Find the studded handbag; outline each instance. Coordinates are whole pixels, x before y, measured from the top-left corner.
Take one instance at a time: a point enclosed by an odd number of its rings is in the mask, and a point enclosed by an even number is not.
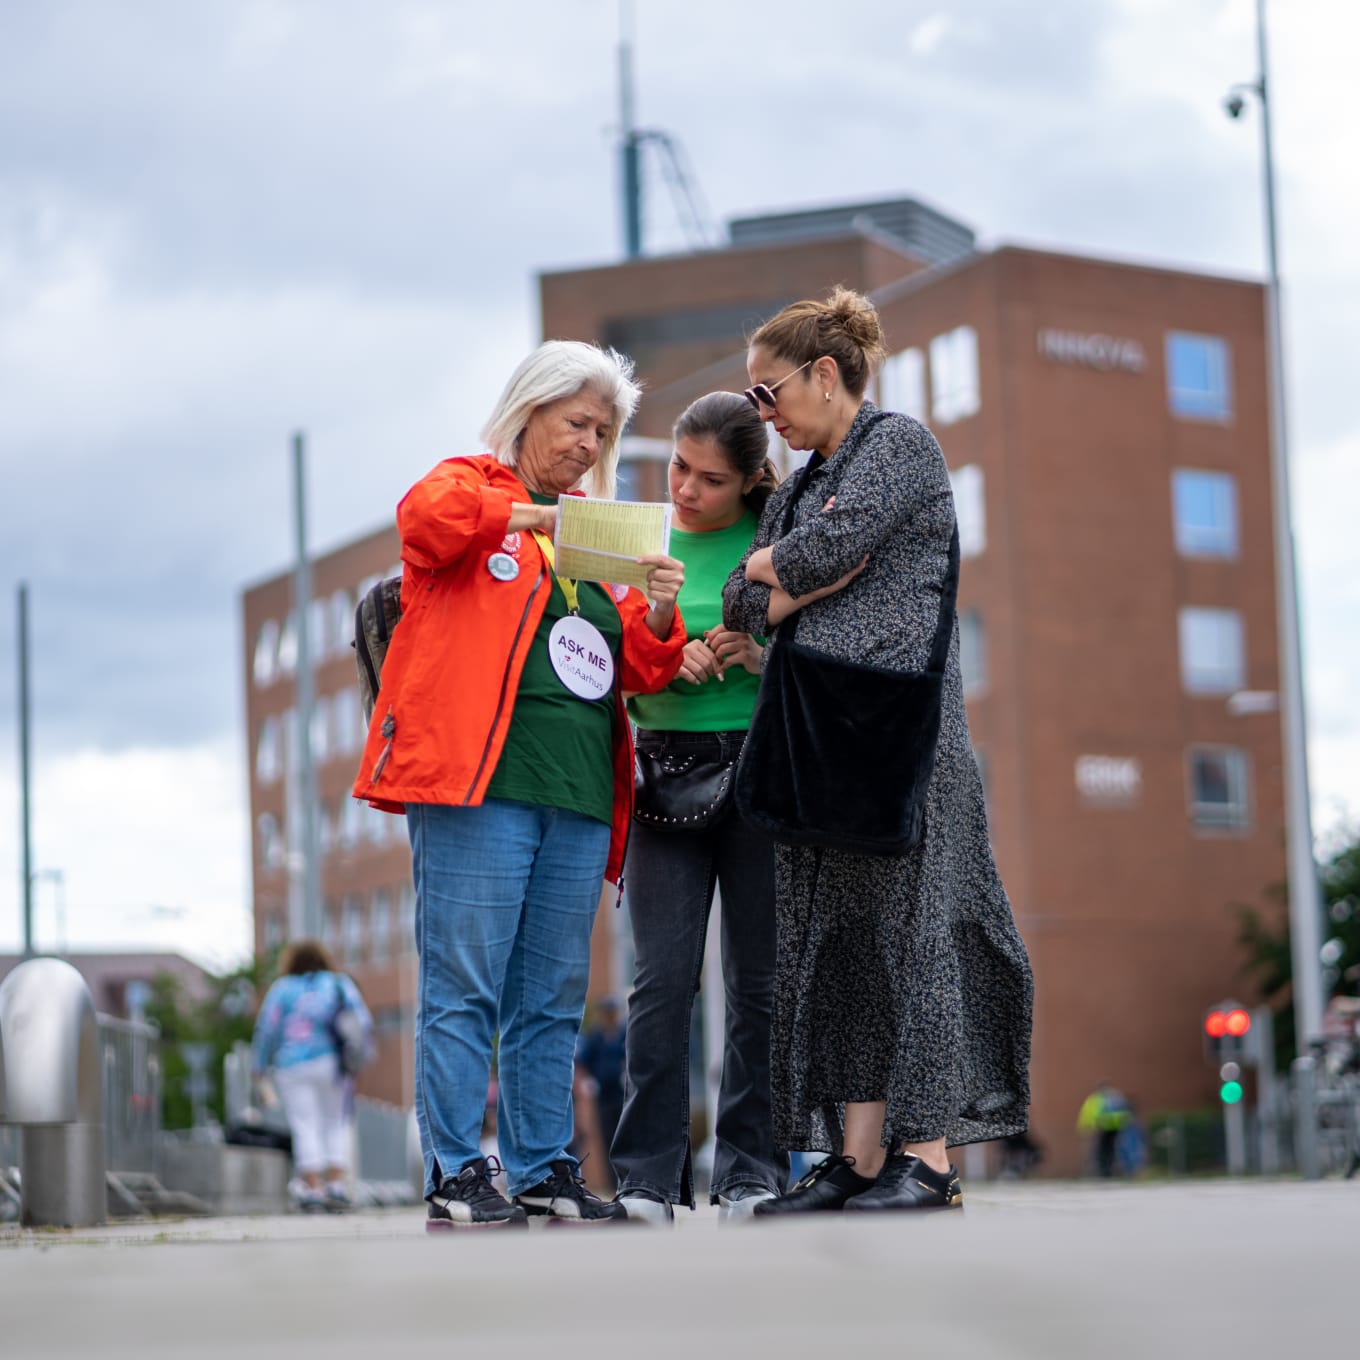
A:
[[[725,806],[733,783],[736,759],[722,760],[700,752],[666,747],[649,751],[639,747],[635,754],[634,818],[641,824],[660,830],[696,830],[707,826]]]

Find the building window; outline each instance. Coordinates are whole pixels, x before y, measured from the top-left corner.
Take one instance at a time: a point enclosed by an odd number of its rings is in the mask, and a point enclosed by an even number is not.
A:
[[[317,808],[319,847],[323,854],[328,853],[337,846],[337,813],[335,803],[323,799],[318,801]]]
[[[350,797],[342,798],[339,822],[338,844],[345,848],[353,848],[360,839],[362,807],[358,801]]]
[[[277,654],[278,672],[289,676],[295,672],[297,662],[298,642],[295,624],[295,616],[291,613],[284,622],[279,639]]]
[[[330,652],[335,655],[346,655],[354,638],[355,622],[355,603],[347,590],[341,588],[332,594],[328,603],[330,639]]]
[[[1190,419],[1225,422],[1231,418],[1232,410],[1229,351],[1226,341],[1219,337],[1181,332],[1169,332],[1166,338],[1166,364],[1169,408],[1174,415]]]
[[[925,355],[919,348],[911,348],[890,356],[884,361],[878,378],[879,394],[878,405],[885,409],[902,413],[921,420],[926,419]]]
[[[1246,755],[1234,747],[1192,747],[1189,753],[1189,793],[1190,815],[1196,825],[1208,828],[1241,829],[1248,823],[1248,780]]]
[[[261,723],[256,741],[255,764],[256,777],[261,783],[268,784],[277,781],[282,773],[282,732],[278,717],[268,716]]]
[[[376,964],[388,962],[391,924],[391,906],[389,893],[381,889],[374,892],[371,905],[370,936],[372,961]]]
[[[334,903],[328,901],[323,905],[321,935],[322,944],[329,951],[334,951],[339,935],[339,910]]]
[[[310,718],[310,746],[313,760],[318,763],[325,762],[332,753],[331,709],[328,697],[323,695],[315,698]]]
[[[986,644],[981,615],[977,610],[966,610],[959,614],[960,651],[963,691],[966,696],[982,692],[986,686]]]
[[[276,912],[268,912],[263,916],[262,931],[262,942],[264,950],[268,952],[278,948],[284,943],[285,933],[283,921],[281,914]]]
[[[272,813],[264,812],[257,817],[258,861],[263,867],[272,869],[281,867],[285,861],[285,846],[277,818]]]
[[[1179,552],[1191,556],[1232,557],[1237,555],[1238,541],[1235,480],[1231,474],[1182,469],[1173,472],[1173,504],[1176,544]]]
[[[307,639],[310,663],[314,666],[319,662],[325,659],[329,652],[328,603],[326,599],[313,598],[309,603],[306,612],[308,623]]]
[[[278,621],[270,618],[261,625],[257,634],[253,658],[253,675],[256,686],[264,686],[272,683],[278,673],[278,651],[280,632]]]
[[[336,752],[355,753],[362,747],[366,734],[357,689],[351,686],[336,692],[332,697],[332,736]]]
[[[364,928],[362,908],[358,897],[349,896],[344,899],[343,908],[343,953],[347,962],[352,963],[360,962],[363,956]]]
[[[1180,660],[1183,686],[1187,692],[1197,694],[1229,694],[1244,688],[1245,679],[1243,622],[1236,610],[1201,608],[1183,608],[1179,615]]]
[[[931,340],[929,348],[932,420],[938,424],[947,424],[975,414],[980,407],[977,335],[972,326],[960,326]]]
[[[402,954],[410,954],[415,952],[415,935],[416,897],[413,882],[407,880],[401,888],[399,900],[400,904],[398,925]]]
[[[954,498],[960,545],[960,557],[965,559],[981,555],[986,546],[985,486],[982,469],[973,464],[953,470],[949,475]]]

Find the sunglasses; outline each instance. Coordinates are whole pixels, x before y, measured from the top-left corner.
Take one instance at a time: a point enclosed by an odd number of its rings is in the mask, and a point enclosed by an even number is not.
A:
[[[743,392],[744,396],[759,413],[762,406],[773,409],[776,405],[776,391],[791,378],[813,364],[816,359],[808,361],[773,384],[757,383]]]

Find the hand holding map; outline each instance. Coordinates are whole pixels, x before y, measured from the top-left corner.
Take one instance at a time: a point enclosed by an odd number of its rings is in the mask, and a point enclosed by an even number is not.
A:
[[[668,553],[671,525],[671,506],[660,503],[624,502],[564,495],[558,499],[557,520],[554,544],[557,573],[567,578],[633,586],[647,592],[650,565],[638,562],[639,557]]]

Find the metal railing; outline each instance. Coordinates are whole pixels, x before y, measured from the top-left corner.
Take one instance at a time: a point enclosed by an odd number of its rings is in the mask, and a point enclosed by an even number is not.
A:
[[[108,1171],[155,1173],[161,1128],[160,1034],[156,1025],[99,1014],[96,1018],[97,1049],[99,1054],[106,1166]],[[9,1184],[15,1184],[6,1173],[17,1170],[22,1163],[22,1128],[18,1125],[0,1125],[0,1176]]]
[[[151,1023],[98,1015],[98,1030],[101,1059],[107,1165],[109,1170],[155,1173],[161,1129],[161,1077],[159,1028]]]

